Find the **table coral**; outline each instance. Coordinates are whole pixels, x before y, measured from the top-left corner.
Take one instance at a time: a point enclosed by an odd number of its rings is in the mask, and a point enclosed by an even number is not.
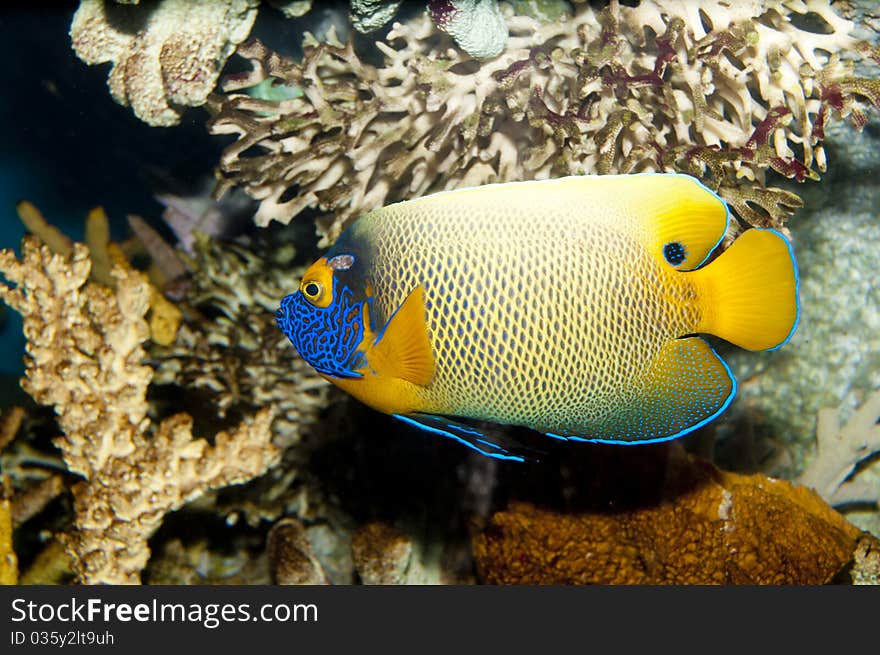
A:
[[[202,105],[215,85],[220,71],[237,44],[247,37],[256,17],[258,0],[169,0],[128,7],[116,6],[107,0],[82,0],[69,29],[73,48],[79,58],[90,65],[112,62],[108,83],[112,96],[119,104],[132,107],[136,116],[150,125],[167,126],[179,124],[183,107]]]
[[[597,13],[590,4],[580,4],[571,18],[544,24],[528,16],[506,16],[510,36],[504,53],[477,64],[434,26],[427,12],[395,26],[376,47],[385,60],[376,66],[350,43],[320,42],[306,34],[302,62],[291,61],[255,41],[240,45],[237,53],[251,62],[252,71],[228,77],[208,100],[211,133],[237,135],[221,156],[217,196],[239,185],[261,203],[254,219],[260,225],[289,221],[309,207],[324,213],[317,226],[326,246],[353,218],[378,206],[440,190],[493,182],[554,177],[568,174],[679,171],[699,176],[731,203],[741,218],[754,225],[779,227],[802,202],[794,192],[766,186],[767,169],[800,181],[816,178],[826,165],[822,141],[829,122],[848,117],[857,128],[864,126],[866,106],[880,106],[880,81],[855,76],[852,59],[878,53],[849,34],[855,24],[835,14],[827,0],[693,3],[670,0],[645,0],[634,7],[613,3]],[[249,97],[245,90],[266,80],[303,90],[303,97],[274,101]]]
[[[851,561],[861,532],[823,502],[814,491],[760,475],[739,475],[720,471],[708,463],[692,460],[667,488],[665,498],[655,506],[612,512],[569,513],[543,509],[527,503],[513,503],[508,509],[493,516],[488,527],[473,540],[479,576],[487,583],[575,584],[819,584],[831,582]]]
[[[270,443],[272,412],[264,409],[231,431],[217,434],[212,444],[192,437],[192,420],[187,414],[176,414],[155,425],[147,415],[146,393],[154,372],[144,364],[149,327],[144,317],[149,307],[150,285],[139,272],[118,267],[112,272],[118,282],[114,290],[88,280],[91,264],[87,246],[75,243],[71,257],[55,254],[35,237],[25,237],[20,261],[11,250],[0,251],[0,270],[12,286],[0,285],[0,296],[23,316],[27,344],[26,373],[21,386],[39,403],[53,406],[63,435],[56,440],[69,470],[85,478],[74,486],[75,523],[64,540],[79,580],[86,583],[137,583],[150,554],[147,542],[166,514],[211,489],[245,481],[259,475],[279,459],[279,451]]]

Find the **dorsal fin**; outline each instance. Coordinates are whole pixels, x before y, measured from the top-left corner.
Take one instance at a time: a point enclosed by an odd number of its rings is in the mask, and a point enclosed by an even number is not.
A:
[[[377,373],[405,380],[424,387],[430,382],[434,373],[434,360],[427,332],[423,288],[419,286],[412,290],[400,307],[396,310],[378,336],[367,357]]]

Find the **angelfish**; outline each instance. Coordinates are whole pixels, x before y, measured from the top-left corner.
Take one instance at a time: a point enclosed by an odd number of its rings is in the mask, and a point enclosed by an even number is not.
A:
[[[737,383],[728,366],[699,334],[711,334],[750,350],[773,350],[788,341],[796,327],[799,312],[797,267],[789,241],[776,230],[747,229],[725,251],[713,258],[731,220],[725,201],[694,178],[677,174],[634,175],[576,176],[550,180],[506,183],[442,192],[381,208],[359,217],[303,276],[297,291],[283,298],[275,319],[299,354],[325,378],[368,405],[436,435],[450,437],[492,458],[521,460],[528,454],[494,432],[474,426],[475,421],[524,426],[560,440],[631,444],[678,438],[714,420],[732,403]]]

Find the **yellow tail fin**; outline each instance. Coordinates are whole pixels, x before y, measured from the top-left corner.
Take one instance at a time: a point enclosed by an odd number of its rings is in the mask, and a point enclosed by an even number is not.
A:
[[[775,230],[749,229],[712,263],[698,270],[685,274],[694,276],[698,288],[703,318],[697,331],[715,335],[749,350],[763,350],[776,348],[784,344],[794,332],[799,316],[798,277],[795,259],[788,240]]]

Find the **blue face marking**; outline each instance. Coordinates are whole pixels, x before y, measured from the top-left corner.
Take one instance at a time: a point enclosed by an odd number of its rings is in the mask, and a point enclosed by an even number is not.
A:
[[[303,359],[319,372],[330,376],[343,378],[362,377],[355,369],[364,364],[364,358],[359,351],[365,332],[363,307],[365,303],[355,301],[354,295],[350,289],[337,283],[334,277],[332,303],[326,308],[316,307],[307,300],[301,291],[285,296],[276,312],[276,323]]]
[[[663,247],[663,255],[668,263],[674,266],[679,266],[687,258],[687,248],[680,242],[676,241],[667,243]]]

